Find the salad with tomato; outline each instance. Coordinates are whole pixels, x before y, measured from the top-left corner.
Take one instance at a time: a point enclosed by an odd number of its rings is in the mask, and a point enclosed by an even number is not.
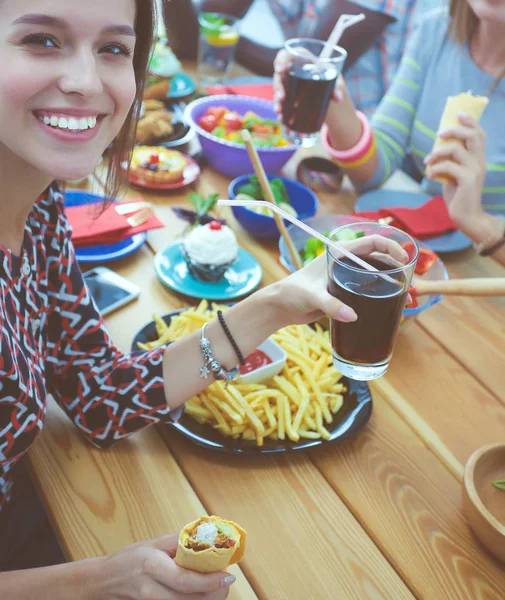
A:
[[[219,107],[209,107],[204,115],[199,119],[198,124],[202,129],[211,134],[227,141],[240,144],[244,144],[240,131],[246,129],[250,132],[254,145],[258,147],[268,148],[286,146],[291,144],[281,136],[281,126],[279,121],[263,118],[249,110],[245,115],[241,115],[222,106]]]

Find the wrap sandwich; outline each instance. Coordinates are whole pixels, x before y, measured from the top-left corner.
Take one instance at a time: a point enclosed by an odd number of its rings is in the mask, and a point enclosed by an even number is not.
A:
[[[471,92],[448,97],[446,103],[444,111],[442,115],[438,131],[442,131],[452,127],[460,125],[458,114],[463,112],[473,119],[478,123],[480,120],[483,112],[489,101],[487,97],[483,96],[473,96]],[[444,139],[437,136],[432,151],[442,146],[455,141],[461,144],[463,144],[460,140],[456,140],[448,138]],[[450,183],[454,183],[451,177],[447,176],[439,176],[435,179],[443,184]],[[427,167],[428,176],[430,172],[430,166]]]
[[[210,573],[224,570],[229,566],[240,561],[245,553],[246,532],[238,525],[231,521],[227,521],[215,516],[204,516],[185,526],[180,535],[175,560],[176,564],[184,568],[202,573]]]

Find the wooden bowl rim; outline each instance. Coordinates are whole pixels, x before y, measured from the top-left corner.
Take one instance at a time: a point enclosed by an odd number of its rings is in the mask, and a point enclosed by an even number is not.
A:
[[[483,503],[475,487],[474,480],[475,468],[480,459],[485,455],[496,450],[501,450],[505,452],[505,443],[493,443],[480,448],[473,453],[466,464],[464,476],[464,484],[469,497],[471,501],[477,509],[490,525],[500,534],[505,538],[505,526],[496,519]]]

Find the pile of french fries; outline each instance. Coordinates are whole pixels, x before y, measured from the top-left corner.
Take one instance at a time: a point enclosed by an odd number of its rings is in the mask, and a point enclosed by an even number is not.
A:
[[[287,361],[282,371],[267,384],[248,384],[237,381],[226,386],[220,381],[216,381],[204,391],[187,402],[185,412],[198,422],[212,426],[226,436],[254,441],[261,448],[265,438],[298,441],[302,438],[327,440],[331,436],[325,425],[331,423],[335,415],[342,407],[346,388],[340,381],[341,375],[333,366],[328,332],[316,324],[315,328],[305,325],[290,326],[277,332],[271,337],[287,352]],[[172,318],[169,327],[159,316],[154,316],[158,339],[138,346],[142,349],[151,349],[168,342],[174,341],[201,328],[203,324],[217,317],[217,310],[226,308],[203,300],[198,307],[189,309]]]

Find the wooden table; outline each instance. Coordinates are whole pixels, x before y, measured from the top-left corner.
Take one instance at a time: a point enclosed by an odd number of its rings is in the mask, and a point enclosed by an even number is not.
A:
[[[69,560],[110,553],[128,543],[179,530],[186,523],[207,512],[235,520],[247,528],[249,546],[230,598],[275,600],[460,599],[504,600],[505,594],[505,569],[474,540],[462,514],[462,475],[465,462],[478,446],[505,439],[505,299],[446,299],[401,333],[388,374],[372,384],[374,411],[369,424],[354,439],[293,456],[233,457],[198,448],[164,426],[147,429],[107,451],[96,450],[88,444],[53,402],[45,429],[30,455],[32,473]],[[170,194],[141,193],[152,202],[167,228],[150,233],[147,244],[132,256],[114,264],[112,268],[143,288],[139,300],[106,319],[111,335],[120,349],[128,352],[134,333],[156,312],[160,314],[195,303],[163,287],[152,270],[152,255],[174,239],[183,227],[170,208],[185,203],[187,190]],[[276,244],[258,244],[230,217],[242,247],[255,253],[263,268],[265,285],[287,274],[279,265]],[[503,268],[468,251],[444,258],[452,276],[503,275]],[[354,195],[350,191],[334,195],[320,195],[321,213],[351,212]],[[207,168],[196,186],[203,194],[214,190],[225,196],[228,180]],[[129,197],[139,197],[139,190],[129,190]],[[292,173],[297,157],[286,168]]]

